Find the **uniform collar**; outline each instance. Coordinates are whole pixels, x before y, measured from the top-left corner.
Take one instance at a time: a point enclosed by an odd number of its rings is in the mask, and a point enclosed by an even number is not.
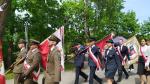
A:
[[[51,49],[51,51],[54,50],[55,46],[52,46]]]
[[[113,49],[112,48],[112,46],[107,49],[109,50]]]
[[[36,48],[31,51],[34,52],[39,48]]]
[[[26,48],[24,46],[23,49],[22,47],[20,51],[22,51]]]
[[[91,48],[95,47],[95,44],[91,46]]]

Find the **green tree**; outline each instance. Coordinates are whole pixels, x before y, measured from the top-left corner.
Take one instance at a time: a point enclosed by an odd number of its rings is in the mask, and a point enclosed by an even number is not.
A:
[[[98,41],[99,40],[113,31],[116,32],[117,35],[121,35],[127,37],[127,38],[139,33],[139,32],[144,30],[140,30],[140,26],[137,21],[135,12],[134,11],[130,11],[126,13],[121,11],[124,7],[123,0],[61,0],[58,2],[59,0],[12,0],[10,7],[10,11],[8,13],[8,17],[6,18],[6,22],[4,40],[7,45],[12,42],[14,46],[16,46],[17,40],[20,38],[24,38],[24,35],[25,27],[28,28],[29,32],[29,38],[33,38],[42,41],[51,34],[58,28],[63,25],[64,25],[65,29],[65,52],[66,54],[70,53],[70,48],[74,42],[79,42],[83,44],[84,44],[89,37],[96,37]],[[16,49],[16,47],[14,47],[14,52]]]
[[[75,42],[85,43],[88,38],[89,37],[91,32],[89,32],[91,31],[89,30],[94,28],[94,13],[93,9],[90,4],[86,4],[86,6],[84,0],[80,0],[76,1],[74,0],[70,0],[72,1],[67,1],[63,2],[62,7],[64,10],[65,24],[66,22],[65,29],[66,27],[65,32],[65,49],[67,53],[70,49],[71,45]],[[86,15],[85,13],[86,11]]]
[[[146,22],[145,20],[143,24],[142,24],[140,29],[141,33],[140,32],[141,37],[143,37],[147,39],[150,39],[150,17]]]
[[[38,39],[36,40],[42,41],[50,35],[58,28],[63,25],[64,25],[63,9],[61,7],[60,2],[59,4],[57,0],[12,0],[10,7],[10,9],[7,13],[8,15],[6,19],[5,31],[4,37],[4,41],[6,45],[4,46],[9,46],[4,48],[7,48],[3,50],[7,50],[4,52],[7,53],[9,48],[12,44],[13,47],[11,48],[12,52],[16,52],[17,42],[20,38],[25,38],[24,33],[25,35],[25,27],[27,27],[28,28],[29,38]],[[5,54],[5,56],[6,58],[9,56]],[[16,57],[14,56],[13,56],[14,58]],[[10,44],[11,42],[11,45]]]
[[[96,17],[97,15],[96,24],[97,26],[95,30],[94,30],[97,34],[98,36],[98,33],[103,35],[100,36],[106,35],[110,33],[112,31],[116,32],[117,35],[122,35],[128,37],[129,37],[137,33],[138,31],[139,33],[139,24],[137,22],[136,16],[135,12],[131,11],[130,11],[126,13],[122,12],[122,10],[124,7],[123,2],[125,1],[121,0],[90,0],[95,3],[96,7],[95,12],[96,10]]]

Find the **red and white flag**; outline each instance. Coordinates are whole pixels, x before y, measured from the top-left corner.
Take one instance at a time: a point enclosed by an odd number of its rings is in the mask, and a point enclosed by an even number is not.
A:
[[[104,38],[96,43],[96,46],[100,48],[101,55],[102,53],[103,55],[105,44],[106,46],[106,41],[113,38],[113,34],[110,34],[108,35]]]
[[[56,45],[61,53],[61,69],[63,72],[64,68],[64,58],[65,60],[64,55],[63,45],[64,43],[64,26],[61,27],[52,34],[54,35],[61,40],[60,41],[57,45]],[[44,40],[40,45],[40,50],[42,57],[42,64],[44,69],[46,69],[46,67],[47,57],[50,49],[49,45],[49,41],[48,38]]]
[[[4,69],[4,65],[2,52],[2,42],[0,40],[0,84],[6,84],[5,81]]]

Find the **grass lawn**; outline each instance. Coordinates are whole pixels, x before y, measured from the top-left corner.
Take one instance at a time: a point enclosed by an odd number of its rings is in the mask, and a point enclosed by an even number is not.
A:
[[[13,79],[14,75],[11,71],[10,73],[6,74],[6,80],[8,80]]]

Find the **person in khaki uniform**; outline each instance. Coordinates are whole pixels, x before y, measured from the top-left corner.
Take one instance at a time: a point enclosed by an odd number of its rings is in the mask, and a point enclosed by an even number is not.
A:
[[[61,40],[56,37],[57,36],[51,35],[53,36],[49,37],[49,45],[51,48],[49,52],[47,60],[47,64],[45,74],[45,83],[43,84],[59,84],[59,83],[61,80],[61,56],[60,52],[57,48],[56,46],[59,42]]]
[[[14,84],[21,84],[21,82],[19,80],[20,76],[21,77],[23,65],[23,59],[25,58],[26,54],[25,44],[26,44],[25,40],[21,39],[20,39],[18,43],[18,48],[19,46],[20,51],[17,56],[15,64],[16,63],[18,63],[14,65],[13,74],[14,72]]]
[[[24,80],[24,84],[38,84],[36,80],[35,82],[32,72],[35,71],[37,71],[39,68],[41,56],[39,51],[38,47],[40,43],[40,42],[35,40],[31,40],[30,46],[30,50],[28,51],[27,56],[24,62],[24,64],[27,64],[31,66],[27,69],[26,69],[24,65],[24,67],[23,74],[21,79]]]

